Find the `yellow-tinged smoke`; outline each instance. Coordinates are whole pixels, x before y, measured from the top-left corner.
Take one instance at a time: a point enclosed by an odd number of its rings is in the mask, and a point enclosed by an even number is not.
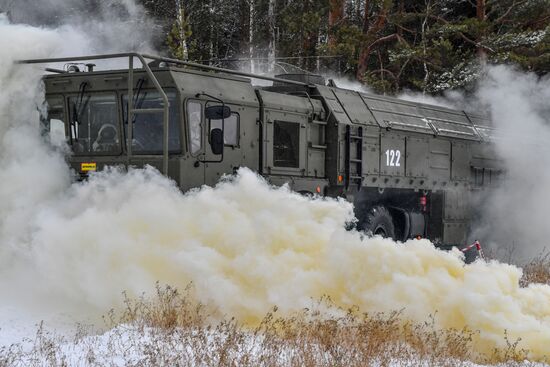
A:
[[[475,346],[480,353],[506,347],[505,331],[512,342],[521,337],[519,346],[530,350],[534,360],[550,355],[550,287],[541,285],[520,288],[521,269],[496,262],[465,265],[459,253],[436,250],[428,241],[413,240],[403,244],[379,238],[365,238],[358,232],[344,230],[345,223],[352,219],[352,209],[348,202],[305,198],[284,188],[273,188],[248,170],[241,170],[233,180],[220,183],[216,188],[207,188],[184,195],[152,169],[124,174],[116,171],[100,174],[85,184],[74,185],[67,194],[65,202],[51,208],[36,221],[32,241],[32,255],[25,269],[33,269],[35,293],[46,290],[39,298],[69,301],[83,314],[111,307],[120,301],[120,290],[126,290],[134,295],[151,288],[156,280],[184,289],[191,281],[200,300],[245,323],[256,324],[276,304],[283,315],[311,306],[312,301],[327,295],[340,307],[358,306],[362,311],[379,312],[401,310],[407,319],[422,322],[434,314],[437,327],[479,330]]]

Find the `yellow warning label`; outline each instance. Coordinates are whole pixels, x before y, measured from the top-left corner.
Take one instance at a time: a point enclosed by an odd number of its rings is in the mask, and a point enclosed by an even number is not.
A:
[[[81,172],[85,172],[96,171],[97,169],[97,164],[95,163],[81,163]]]

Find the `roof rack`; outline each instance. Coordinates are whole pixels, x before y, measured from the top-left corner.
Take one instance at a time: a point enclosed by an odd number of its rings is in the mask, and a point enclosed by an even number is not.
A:
[[[212,71],[257,79],[283,83],[302,86],[308,86],[309,84],[302,82],[267,76],[260,75],[211,66],[170,58],[155,55],[135,53],[119,53],[115,54],[107,54],[72,57],[53,58],[41,59],[20,60],[15,63],[22,64],[40,64],[49,63],[68,62],[83,61],[132,57],[137,57],[145,66],[147,60],[154,60],[204,70]]]

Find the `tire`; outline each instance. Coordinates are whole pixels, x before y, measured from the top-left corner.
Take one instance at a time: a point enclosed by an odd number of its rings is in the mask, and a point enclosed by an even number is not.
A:
[[[369,210],[369,211],[360,225],[360,229],[367,233],[369,235],[379,235],[383,237],[388,238],[395,239],[395,228],[392,217],[388,209],[382,206],[376,206]]]
[[[314,198],[314,194],[312,192],[306,191],[298,191],[298,193],[302,195],[303,196],[304,196],[309,199],[313,199]]]

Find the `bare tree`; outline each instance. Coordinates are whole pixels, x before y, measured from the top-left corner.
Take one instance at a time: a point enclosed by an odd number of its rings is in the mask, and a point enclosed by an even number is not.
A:
[[[179,38],[181,51],[182,55],[181,56],[183,60],[188,60],[189,56],[187,42],[187,36],[186,31],[187,21],[184,9],[182,5],[181,0],[176,0],[177,22],[179,34]]]
[[[255,55],[254,44],[254,30],[255,22],[254,24],[255,8],[255,4],[254,0],[248,0],[249,10],[249,49],[250,67],[250,71],[251,73],[255,73],[255,64],[254,59],[253,59]]]
[[[274,69],[275,64],[276,50],[276,37],[275,14],[275,0],[269,0],[268,9],[268,20],[270,37],[269,38],[269,49],[268,58],[269,72],[272,73]]]

